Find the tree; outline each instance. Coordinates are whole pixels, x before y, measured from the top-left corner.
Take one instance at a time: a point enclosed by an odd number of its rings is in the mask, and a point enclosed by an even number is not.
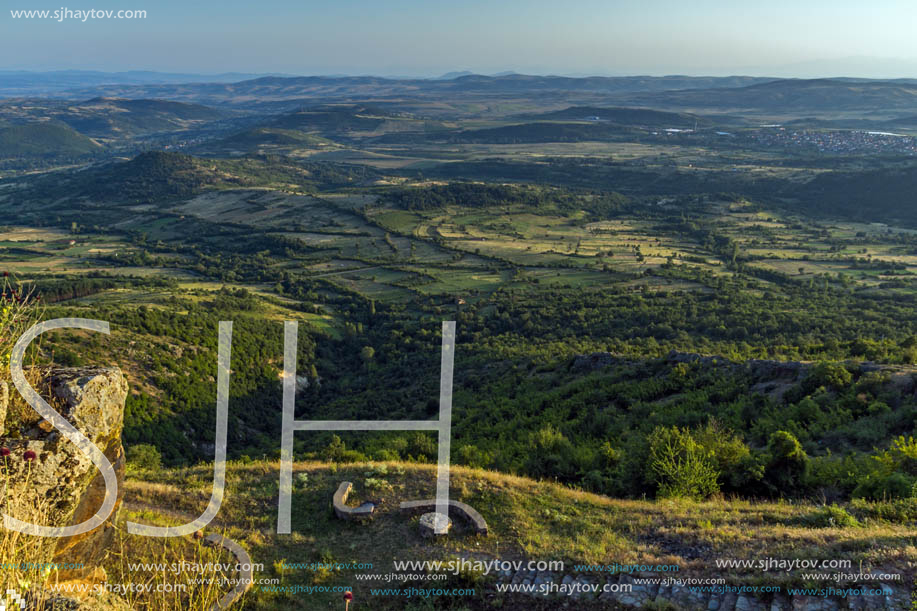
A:
[[[155,446],[148,444],[129,445],[127,452],[127,464],[135,468],[146,470],[158,470],[161,466],[161,455]]]
[[[765,481],[773,492],[782,496],[789,493],[796,494],[800,492],[809,469],[809,458],[796,437],[790,432],[780,430],[773,433],[769,441],[768,448],[770,456],[765,472]]]
[[[695,441],[688,430],[675,427],[657,427],[649,436],[650,454],[649,466],[654,480],[658,485],[658,495],[662,497],[680,497],[701,500],[719,491],[718,479],[720,475],[711,455]]]

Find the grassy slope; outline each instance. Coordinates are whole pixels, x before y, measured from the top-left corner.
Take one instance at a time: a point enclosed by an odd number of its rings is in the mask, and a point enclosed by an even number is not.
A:
[[[0,128],[0,149],[3,157],[27,157],[47,155],[82,155],[98,151],[101,147],[92,140],[67,126],[50,123],[29,123],[21,125],[14,125],[4,128]]]
[[[284,585],[352,585],[358,600],[374,600],[372,609],[403,609],[404,600],[386,600],[369,595],[369,587],[393,587],[397,584],[357,582],[352,572],[325,573],[303,570],[278,571],[277,562],[372,562],[372,573],[392,573],[392,560],[447,558],[466,553],[504,559],[565,560],[570,574],[574,563],[678,564],[681,576],[726,576],[728,584],[802,584],[800,573],[721,570],[712,562],[717,558],[848,558],[863,567],[902,572],[912,581],[917,552],[915,527],[861,519],[861,525],[843,528],[831,526],[822,509],[810,504],[717,500],[706,502],[618,500],[572,490],[558,485],[497,473],[456,467],[452,468],[452,496],[477,508],[489,522],[491,533],[487,538],[470,534],[459,521],[449,539],[432,543],[420,537],[415,519],[400,515],[396,506],[402,501],[434,496],[435,467],[415,464],[357,464],[297,463],[294,468],[293,535],[276,536],[278,464],[271,462],[229,465],[225,501],[213,528],[240,542],[265,569],[259,577],[279,577]],[[129,479],[126,501],[140,521],[152,519],[148,508],[164,508],[198,516],[209,499],[212,473],[207,465],[188,469],[135,473]],[[339,482],[347,480],[355,483],[351,505],[371,498],[384,501],[375,520],[366,526],[337,521],[331,510],[331,497]],[[247,597],[246,609],[317,609],[336,603],[338,594],[271,594],[254,587]],[[478,598],[465,602],[473,608],[486,608],[496,596],[486,582],[477,582]],[[384,486],[367,489],[367,477],[385,482]],[[438,581],[427,587],[464,587],[454,580],[447,586]]]

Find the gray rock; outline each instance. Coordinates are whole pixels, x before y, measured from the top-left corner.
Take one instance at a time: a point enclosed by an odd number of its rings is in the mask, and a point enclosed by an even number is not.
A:
[[[811,596],[802,596],[798,595],[793,597],[792,602],[792,609],[795,611],[834,611],[840,607],[835,600]]]
[[[736,593],[732,592],[729,592],[722,596],[720,604],[720,611],[734,611],[738,597]]]
[[[694,592],[689,588],[685,586],[674,585],[672,588],[671,598],[676,604],[689,609],[704,609],[706,606],[706,596],[698,592]]]
[[[437,512],[430,512],[422,515],[419,521],[422,536],[430,538],[444,536],[451,530],[452,524],[452,520],[445,515]]]
[[[646,603],[653,599],[646,590],[636,585],[631,592],[615,592],[609,593],[609,599],[615,600],[620,604],[626,607],[637,608],[643,607]],[[605,599],[604,595],[599,599]]]
[[[58,582],[71,584],[74,592],[105,581],[105,572],[101,565],[111,548],[115,530],[113,525],[122,502],[125,461],[121,438],[127,383],[118,368],[92,368],[51,369],[46,377],[56,411],[102,451],[114,468],[118,484],[115,508],[107,522],[90,532],[57,540],[53,561],[59,563],[81,563],[83,568],[57,571]],[[43,525],[57,527],[79,524],[92,517],[101,505],[106,491],[103,477],[91,460],[47,422],[42,421],[20,439],[0,438],[0,446],[8,448],[12,454],[5,460],[9,489],[8,497],[16,501],[10,513],[21,519]],[[0,388],[0,405],[8,406],[8,393]],[[35,452],[35,460],[24,459],[27,451]],[[30,516],[29,512],[35,513],[35,508],[43,508],[40,516]]]
[[[772,611],[786,611],[791,609],[791,604],[790,600],[786,597],[778,594],[773,599],[769,608]]]
[[[753,600],[750,597],[743,594],[738,596],[735,605],[735,611],[753,611],[755,607]]]

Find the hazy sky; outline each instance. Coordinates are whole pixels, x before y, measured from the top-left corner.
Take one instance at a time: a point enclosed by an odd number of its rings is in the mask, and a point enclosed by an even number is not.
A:
[[[212,73],[229,71],[328,74],[434,75],[457,69],[489,73],[507,70],[545,74],[752,74],[814,76],[917,76],[917,4],[912,0],[678,0],[606,1],[480,0],[258,0],[0,0],[0,69],[37,69],[150,70]],[[146,20],[67,20],[13,19],[10,10],[64,8],[72,9],[146,9]]]

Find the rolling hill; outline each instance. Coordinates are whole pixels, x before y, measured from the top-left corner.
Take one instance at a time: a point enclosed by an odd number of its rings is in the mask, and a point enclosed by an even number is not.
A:
[[[788,589],[804,582],[799,571],[756,572],[752,569],[717,569],[711,558],[820,558],[851,557],[868,567],[898,573],[913,551],[907,546],[912,529],[880,517],[882,504],[861,503],[849,507],[853,522],[835,524],[832,515],[848,515],[845,509],[802,504],[715,500],[707,502],[618,500],[516,476],[455,466],[451,472],[452,498],[468,504],[480,512],[488,523],[488,535],[475,535],[463,520],[453,513],[453,532],[442,541],[422,538],[416,518],[399,510],[399,502],[432,496],[436,467],[414,463],[359,463],[295,462],[291,535],[276,535],[277,462],[230,463],[226,498],[217,520],[209,528],[239,542],[263,568],[254,578],[277,578],[286,588],[254,586],[244,598],[243,608],[257,610],[324,608],[340,604],[340,594],[319,589],[310,596],[308,608],[290,586],[314,584],[351,586],[356,603],[380,610],[493,609],[640,608],[669,609],[723,608],[723,593],[690,592],[688,587],[634,589],[634,599],[598,593],[571,602],[569,595],[533,596],[500,586],[522,581],[528,570],[507,574],[470,568],[438,581],[436,571],[417,570],[400,588],[473,588],[473,594],[456,597],[435,595],[420,602],[395,595],[385,580],[393,560],[449,562],[458,559],[526,563],[530,560],[558,560],[564,564],[542,574],[542,579],[558,582],[576,579],[592,583],[632,583],[627,565],[677,566],[679,579],[721,577],[731,584],[757,583]],[[172,524],[200,513],[208,489],[198,483],[212,476],[212,466],[202,465],[187,470],[134,470],[125,496],[130,519]],[[339,520],[331,509],[331,497],[342,480],[356,484],[349,505],[372,499],[377,505],[373,520],[363,524]],[[792,603],[789,595],[749,595],[746,608],[805,609],[806,596]],[[128,536],[123,543],[132,554],[143,554],[141,537]],[[334,571],[302,570],[318,562],[342,566]],[[892,592],[896,602],[909,596],[901,583]],[[613,564],[623,565],[620,572],[605,570]]]
[[[33,122],[24,124],[0,126],[0,158],[69,157],[80,157],[102,151],[102,147],[93,140],[65,125],[53,122]]]
[[[152,99],[131,99],[96,98],[78,102],[64,102],[52,100],[12,100],[0,104],[0,117],[18,121],[27,120],[49,119],[62,123],[87,136],[97,138],[128,138],[162,132],[172,132],[184,130],[229,117],[233,114],[199,105]]]
[[[284,130],[297,130],[303,132],[318,132],[328,134],[360,130],[373,130],[384,122],[384,113],[377,109],[360,105],[343,105],[341,106],[322,106],[314,108],[303,109],[292,113],[282,115],[270,121],[269,126]]]
[[[607,122],[622,125],[628,125],[654,127],[662,127],[689,128],[695,125],[706,126],[712,123],[708,118],[686,113],[677,113],[654,110],[648,108],[602,107],[570,107],[565,109],[541,114],[530,118],[546,121],[582,121],[593,117],[595,121]]]
[[[57,115],[58,119],[66,123],[75,129],[90,136],[106,137],[121,136],[134,136],[158,132],[176,131],[227,117],[226,112],[199,105],[182,103],[163,100],[141,99],[136,100],[103,98],[97,98],[69,106]]]
[[[838,79],[786,79],[748,85],[743,87],[713,90],[707,89],[695,89],[655,93],[651,96],[642,93],[626,97],[629,102],[661,108],[679,108],[758,111],[767,112],[861,112],[876,113],[876,108],[886,112],[917,109],[917,84],[906,81],[854,81]]]
[[[240,132],[207,145],[207,150],[252,151],[264,147],[282,147],[303,148],[325,146],[332,143],[324,138],[313,134],[308,134],[297,130],[266,127],[258,127]]]
[[[627,128],[613,123],[597,122],[550,122],[544,121],[475,130],[469,130],[449,135],[439,135],[451,142],[501,144],[551,142],[572,142],[604,140],[627,133]]]
[[[279,100],[353,100],[401,96],[411,96],[425,98],[447,95],[451,97],[535,94],[572,92],[607,95],[680,89],[736,87],[773,80],[768,78],[750,77],[697,77],[681,76],[591,77],[583,78],[511,74],[499,76],[468,75],[448,80],[428,79],[390,79],[370,76],[360,77],[267,77],[232,83],[189,83],[172,85],[140,84],[107,85],[70,91],[61,95],[87,97],[114,97],[170,99],[214,105],[230,105],[241,106]]]

